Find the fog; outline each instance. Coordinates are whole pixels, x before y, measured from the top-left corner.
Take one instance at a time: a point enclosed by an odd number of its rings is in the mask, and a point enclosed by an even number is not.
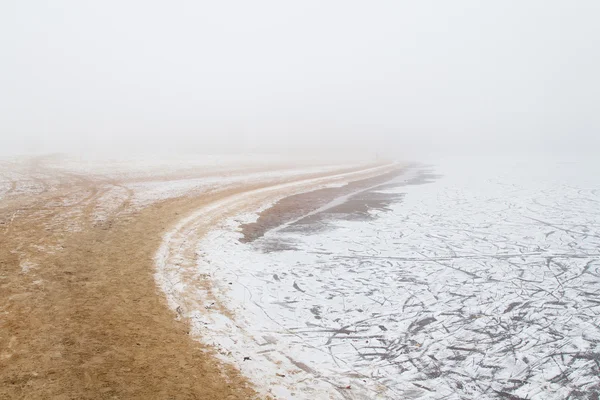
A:
[[[354,153],[416,157],[425,154],[540,151],[549,153],[593,151],[600,143],[600,77],[600,2],[594,0],[462,1],[150,1],[29,1],[3,0],[0,4],[0,153],[92,152],[279,153]]]

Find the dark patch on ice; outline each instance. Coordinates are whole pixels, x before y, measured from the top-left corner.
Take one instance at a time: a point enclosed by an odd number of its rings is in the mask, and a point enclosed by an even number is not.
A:
[[[514,302],[510,304],[509,305],[505,310],[504,313],[508,313],[509,312],[522,303],[520,302]]]
[[[293,288],[303,293],[305,293],[305,291],[300,288],[296,282],[293,283]]]
[[[422,168],[414,177],[402,180],[403,176],[399,175],[382,184],[357,193],[351,196],[341,204],[328,208],[322,212],[310,215],[295,222],[282,231],[287,232],[300,232],[298,233],[321,231],[329,228],[328,221],[341,219],[362,221],[376,219],[378,214],[373,211],[385,212],[389,211],[392,204],[401,202],[406,194],[402,193],[386,192],[386,190],[392,190],[404,186],[425,184],[432,182],[441,176],[433,174],[430,170]]]
[[[413,334],[416,333],[421,330],[426,326],[436,321],[437,321],[437,319],[433,317],[430,317],[414,322],[409,326],[408,331]]]
[[[441,176],[433,173],[429,167],[420,165],[413,165],[404,169],[397,170],[375,177],[351,183],[341,188],[329,188],[292,196],[282,200],[261,214],[257,222],[241,226],[243,235],[241,242],[256,242],[256,247],[264,252],[271,252],[297,250],[293,243],[279,236],[263,237],[266,232],[285,224],[289,224],[280,231],[284,233],[312,234],[324,232],[331,229],[331,223],[340,219],[363,221],[377,218],[379,212],[388,212],[392,204],[401,202],[406,194],[397,192],[397,189],[404,186],[425,184],[432,182]],[[405,174],[410,169],[417,170],[415,176],[407,179]]]
[[[352,182],[342,187],[321,189],[288,197],[281,200],[272,207],[262,212],[256,222],[242,225],[241,228],[243,236],[240,241],[245,243],[252,242],[264,236],[265,233],[272,229],[299,218],[321,208],[335,199],[344,196],[381,184],[388,182],[404,173],[405,169],[399,169],[374,177]]]
[[[321,306],[317,305],[312,305],[314,306],[310,308],[310,312],[314,315],[315,319],[321,319]]]
[[[321,230],[328,228],[327,221],[340,219],[361,221],[374,219],[377,216],[372,211],[390,211],[389,206],[393,203],[400,202],[405,194],[391,194],[379,192],[375,190],[362,192],[352,196],[342,204],[332,207],[325,211],[304,218],[294,223],[284,230],[284,232],[297,232]]]

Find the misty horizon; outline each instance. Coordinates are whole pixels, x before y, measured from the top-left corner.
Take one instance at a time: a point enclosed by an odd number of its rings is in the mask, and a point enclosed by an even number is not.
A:
[[[599,35],[600,4],[592,1],[535,1],[523,2],[383,2],[375,5],[357,2],[225,2],[213,3],[101,2],[4,2],[0,7],[0,155],[55,152],[94,153],[162,152],[179,153],[348,153],[411,157],[429,153],[512,152],[582,153],[599,144],[600,117],[595,108],[600,92],[600,58],[595,50]]]
[[[0,7],[0,399],[60,398],[177,399],[411,399],[430,400],[479,399],[581,400],[600,398],[600,133],[600,0],[418,1],[145,1],[3,0]]]

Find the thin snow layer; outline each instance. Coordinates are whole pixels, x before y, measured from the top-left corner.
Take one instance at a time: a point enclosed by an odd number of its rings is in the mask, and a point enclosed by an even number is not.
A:
[[[388,172],[399,167],[398,163],[346,173],[336,174],[325,177],[300,180],[287,183],[276,184],[230,196],[216,202],[208,204],[182,220],[171,230],[165,234],[163,241],[156,255],[157,272],[155,276],[158,285],[165,294],[171,308],[192,323],[192,335],[206,339],[205,332],[206,319],[210,319],[211,333],[214,333],[220,342],[212,342],[231,362],[234,351],[238,357],[240,352],[252,347],[255,343],[248,340],[246,334],[216,306],[212,294],[212,286],[203,285],[210,276],[198,269],[194,255],[201,256],[196,250],[195,232],[214,226],[226,215],[253,207],[261,207],[258,211],[267,207],[280,198],[297,193],[329,187],[338,187],[346,182]],[[276,372],[280,369],[271,362],[265,363],[265,358],[244,356],[239,360],[249,361],[243,365],[258,378],[264,375],[272,375],[285,380],[277,386],[272,381],[269,385],[277,394],[292,395],[288,388],[297,381],[297,377],[288,377],[283,373]],[[251,221],[257,215],[247,214],[225,221],[229,226],[224,232],[230,232],[233,226]],[[291,359],[284,358],[277,363],[285,363],[290,367],[282,370],[292,372],[291,367],[303,364],[291,364]],[[217,230],[212,230],[207,237],[214,239],[221,232]],[[317,387],[324,391],[328,389],[318,380],[314,380]]]
[[[198,272],[212,278],[212,292],[235,315],[232,320],[208,303],[191,315],[195,330],[221,351],[225,358],[236,363],[260,388],[280,398],[376,398],[409,399],[516,398],[539,399],[585,398],[600,391],[600,187],[598,164],[526,163],[474,164],[445,164],[436,169],[445,176],[435,183],[391,189],[405,194],[404,200],[372,220],[329,221],[331,229],[311,234],[277,231],[278,239],[294,243],[295,250],[263,253],[259,244],[239,244],[238,224],[257,218],[252,213],[230,219],[200,242]]]
[[[132,202],[135,206],[143,206],[157,201],[186,195],[195,191],[201,191],[206,192],[215,189],[242,183],[257,183],[262,182],[266,179],[279,179],[312,174],[327,173],[346,168],[357,167],[357,164],[345,164],[343,165],[337,165],[313,166],[301,168],[295,168],[279,169],[271,171],[251,172],[245,172],[242,170],[226,173],[216,173],[212,175],[193,179],[182,179],[166,181],[162,180],[153,180],[137,182],[128,184],[127,187],[135,193]]]

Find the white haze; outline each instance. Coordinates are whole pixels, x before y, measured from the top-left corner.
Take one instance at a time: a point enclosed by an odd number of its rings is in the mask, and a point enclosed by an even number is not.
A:
[[[379,154],[408,157],[429,153],[516,152],[540,151],[549,153],[594,151],[600,137],[600,4],[597,0],[441,1],[65,1],[3,0],[0,4],[0,154],[41,152],[156,151],[196,153],[254,152]]]

